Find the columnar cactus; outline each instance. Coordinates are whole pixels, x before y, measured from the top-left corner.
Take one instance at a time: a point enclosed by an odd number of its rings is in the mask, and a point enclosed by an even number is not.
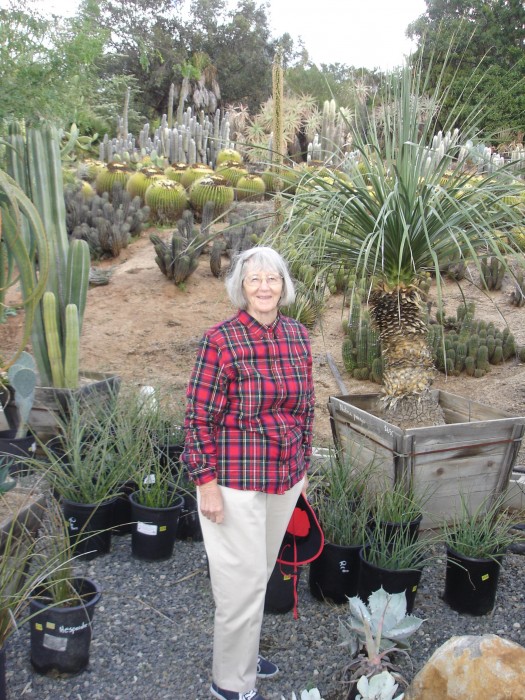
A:
[[[198,260],[206,244],[206,238],[202,236],[194,225],[194,219],[191,211],[186,211],[177,223],[177,228],[173,233],[170,241],[164,241],[156,234],[151,234],[150,239],[156,250],[156,261],[163,274],[177,285],[182,283],[194,272],[198,265]]]
[[[24,147],[17,150],[18,167],[13,168],[13,174],[21,177],[21,171],[27,172],[29,177],[20,184],[28,188],[28,195],[39,212],[48,236],[50,251],[50,267],[46,286],[48,300],[53,294],[55,305],[55,334],[50,337],[46,332],[43,315],[43,302],[36,310],[31,333],[33,351],[41,380],[44,385],[51,385],[53,381],[50,358],[55,352],[55,346],[50,347],[47,342],[58,343],[63,358],[67,350],[71,357],[71,348],[67,348],[66,323],[66,309],[69,304],[73,304],[77,310],[79,334],[81,331],[89,281],[90,258],[88,244],[84,241],[76,240],[70,244],[66,227],[66,217],[60,151],[60,141],[57,130],[49,124],[38,127],[27,126],[25,133]],[[69,375],[70,387],[78,386],[78,372],[74,379]],[[73,348],[78,354],[78,341]],[[78,356],[74,362],[78,368]]]

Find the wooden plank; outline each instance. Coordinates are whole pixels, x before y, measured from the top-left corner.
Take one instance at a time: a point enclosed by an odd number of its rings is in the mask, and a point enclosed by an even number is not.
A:
[[[505,412],[478,404],[467,399],[436,390],[436,397],[445,405],[448,416],[460,421],[441,426],[433,426],[403,430],[383,420],[372,412],[378,410],[379,394],[331,397],[329,407],[333,419],[334,431],[342,446],[343,454],[348,454],[358,468],[364,469],[374,458],[378,466],[378,475],[393,482],[412,478],[413,485],[417,493],[430,495],[422,527],[434,527],[439,519],[451,520],[461,504],[461,494],[467,495],[473,507],[477,507],[491,494],[499,493],[506,488],[525,430],[525,416],[511,416]]]

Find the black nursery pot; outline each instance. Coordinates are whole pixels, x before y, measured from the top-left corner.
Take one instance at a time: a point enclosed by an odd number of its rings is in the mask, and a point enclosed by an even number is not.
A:
[[[410,521],[403,522],[377,521],[372,518],[369,520],[368,525],[370,536],[373,538],[375,531],[380,529],[384,534],[381,535],[381,541],[391,541],[396,538],[403,537],[403,539],[414,543],[418,540],[419,534],[419,530],[423,515],[421,514]]]
[[[347,598],[355,596],[357,592],[361,545],[344,546],[325,542],[323,549],[319,557],[310,563],[309,580],[309,590],[317,600],[329,600],[336,604],[342,604],[347,602]]]
[[[101,587],[94,581],[88,578],[77,578],[73,583],[76,591],[83,596],[83,602],[73,606],[52,606],[49,600],[35,598],[30,602],[31,622],[31,664],[37,671],[44,674],[53,670],[62,673],[75,674],[85,669],[89,662],[89,653],[92,634],[92,622],[96,604],[101,598]]]
[[[36,450],[36,443],[35,438],[31,435],[21,438],[16,438],[16,429],[4,430],[0,432],[0,466],[9,465],[9,474],[12,476],[25,476],[29,472],[23,460],[34,457]]]
[[[422,573],[422,568],[392,570],[379,567],[365,560],[362,551],[360,553],[360,566],[359,570],[357,595],[366,603],[370,595],[381,587],[389,594],[404,592],[407,603],[407,613],[411,613],[413,609],[418,588]]]
[[[189,493],[182,494],[183,500],[183,504],[179,516],[176,532],[176,539],[183,540],[202,541],[203,539],[198,512],[197,497]]]
[[[116,497],[112,513],[112,533],[115,535],[123,535],[130,534],[133,529],[131,506],[129,495],[136,490],[137,486],[135,481],[130,480],[122,485],[119,489],[119,495]]]
[[[138,492],[129,495],[133,523],[131,543],[133,556],[141,560],[157,561],[167,559],[172,556],[180,513],[183,505],[183,498],[180,494],[175,496],[172,505],[166,508],[153,508],[142,505],[138,502]]]
[[[64,498],[60,500],[64,517],[68,524],[68,530],[72,543],[75,547],[75,554],[84,560],[91,560],[103,554],[109,553],[111,548],[111,539],[113,519],[114,498],[99,504],[89,504],[77,503]]]
[[[264,612],[272,614],[284,614],[292,610],[294,606],[294,577],[289,572],[293,569],[277,562],[275,565],[267,585],[264,607]],[[297,583],[298,584],[301,569],[297,567]]]
[[[444,600],[452,609],[458,612],[478,616],[483,615],[494,609],[499,576],[503,555],[498,556],[494,559],[466,557],[447,546],[447,562],[446,566]]]

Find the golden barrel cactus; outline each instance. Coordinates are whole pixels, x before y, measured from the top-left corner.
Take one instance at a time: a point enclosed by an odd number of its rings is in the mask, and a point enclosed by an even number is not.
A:
[[[230,186],[224,178],[217,174],[212,174],[201,178],[192,185],[189,196],[193,209],[201,214],[207,202],[213,202],[214,206],[214,215],[217,216],[225,212],[231,205],[234,199],[234,189]]]
[[[184,188],[181,184],[166,178],[153,179],[145,193],[145,203],[150,209],[152,218],[163,223],[173,223],[178,220],[188,205],[188,196]]]
[[[265,185],[264,180],[260,176],[253,174],[247,174],[239,179],[235,190],[238,200],[258,201],[264,199],[265,189]]]

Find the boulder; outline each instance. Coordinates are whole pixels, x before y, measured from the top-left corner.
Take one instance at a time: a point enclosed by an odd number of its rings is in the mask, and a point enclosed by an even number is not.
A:
[[[525,647],[492,634],[481,636],[457,636],[450,639],[437,649],[425,665],[415,677],[404,695],[406,700],[525,700]]]

